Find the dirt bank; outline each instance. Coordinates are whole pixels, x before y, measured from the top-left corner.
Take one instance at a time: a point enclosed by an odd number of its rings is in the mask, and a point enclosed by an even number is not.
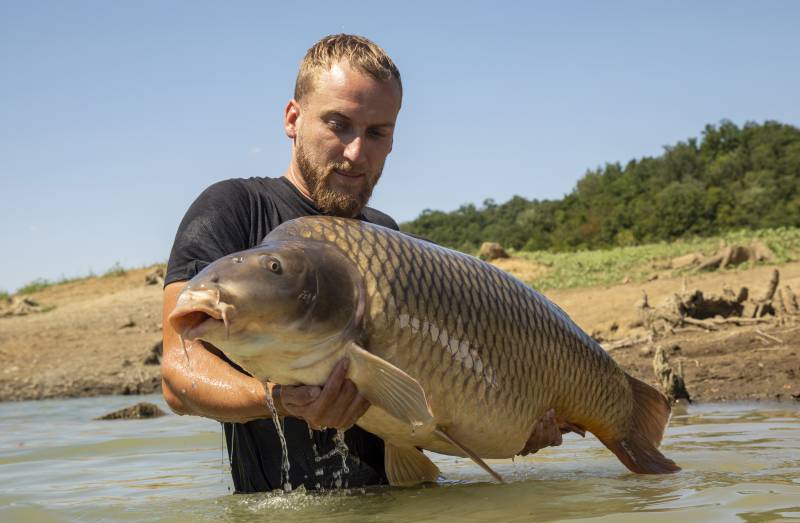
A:
[[[131,270],[124,275],[89,279],[48,288],[30,297],[51,309],[47,312],[0,318],[0,401],[113,394],[151,393],[160,389],[159,366],[144,364],[161,335],[161,288],[157,285],[145,285],[145,276],[151,269]],[[792,395],[800,396],[800,323],[788,323],[782,326],[734,327],[714,332],[685,332],[657,341],[668,348],[678,344],[680,351],[668,353],[672,363],[681,360],[689,392],[696,401],[775,399],[793,401]],[[683,286],[682,279],[658,279],[647,283],[546,292],[548,296],[568,312],[582,328],[610,340],[645,335],[644,329],[631,326],[637,318],[635,304],[646,290],[652,304],[657,304]],[[731,270],[699,275],[689,280],[689,287],[719,294],[725,284],[735,288],[747,285],[753,292],[761,292],[768,282],[772,265],[749,269]],[[611,351],[612,356],[633,375],[655,385],[651,354],[642,354],[642,343]],[[779,266],[783,283],[800,290],[800,262]],[[507,268],[513,272],[528,270],[521,260]]]

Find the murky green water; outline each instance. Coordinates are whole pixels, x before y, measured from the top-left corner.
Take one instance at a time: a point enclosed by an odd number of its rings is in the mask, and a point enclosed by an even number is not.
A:
[[[795,404],[698,406],[674,415],[664,446],[665,452],[685,469],[674,476],[644,477],[630,474],[593,437],[568,436],[564,445],[531,458],[494,462],[494,466],[511,482],[505,485],[492,485],[482,471],[465,460],[433,456],[449,480],[439,485],[408,489],[385,488],[323,494],[296,492],[290,494],[232,495],[219,424],[198,418],[169,416],[153,420],[133,421],[91,421],[94,417],[135,402],[140,398],[105,397],[100,398],[0,404],[0,521],[297,521],[551,521],[555,520],[630,521],[800,521],[800,408]],[[163,405],[159,397],[144,398]]]

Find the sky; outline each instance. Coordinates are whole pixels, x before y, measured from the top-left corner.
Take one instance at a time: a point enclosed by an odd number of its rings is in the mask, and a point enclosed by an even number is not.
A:
[[[297,68],[306,50],[324,35],[343,32],[361,34],[374,40],[392,56],[403,77],[404,97],[391,154],[370,204],[401,221],[413,220],[423,209],[453,210],[466,203],[503,202],[517,194],[530,199],[558,199],[570,192],[588,169],[661,153],[664,146],[699,135],[707,123],[775,120],[800,126],[800,2],[681,1],[421,2],[320,2],[84,1],[0,0],[0,290],[12,291],[37,278],[57,279],[103,273],[116,264],[131,268],[166,261],[179,222],[191,202],[211,183],[231,177],[280,176],[289,163],[290,143],[283,133],[282,114],[292,94]]]

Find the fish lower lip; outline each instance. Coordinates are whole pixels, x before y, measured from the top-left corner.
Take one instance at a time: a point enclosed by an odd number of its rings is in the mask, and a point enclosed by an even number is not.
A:
[[[188,340],[192,340],[199,339],[209,332],[224,325],[223,321],[209,316],[200,322],[186,329],[182,334],[183,339]]]
[[[202,305],[192,304],[190,305],[176,308],[170,315],[169,320],[175,331],[181,334],[184,339],[192,339],[197,338],[199,333],[205,333],[212,329],[217,324],[224,324],[221,312],[213,307]]]

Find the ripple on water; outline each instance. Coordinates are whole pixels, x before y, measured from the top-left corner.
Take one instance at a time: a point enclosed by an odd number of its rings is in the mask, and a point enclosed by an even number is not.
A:
[[[114,422],[91,421],[97,415],[132,403],[131,398],[92,398],[86,399],[0,405],[0,521],[86,520],[179,521],[279,521],[286,523],[316,519],[331,521],[463,520],[468,521],[551,521],[567,519],[582,521],[670,521],[728,521],[797,520],[800,516],[800,409],[785,404],[692,406],[676,413],[664,443],[664,452],[685,468],[681,473],[668,476],[639,476],[628,473],[616,459],[591,436],[584,439],[569,435],[563,446],[516,460],[489,460],[510,483],[502,485],[491,484],[483,471],[465,459],[432,455],[446,477],[439,484],[407,489],[391,488],[356,489],[323,493],[302,491],[232,496],[227,463],[222,458],[220,425],[200,418],[169,416],[153,420]]]

